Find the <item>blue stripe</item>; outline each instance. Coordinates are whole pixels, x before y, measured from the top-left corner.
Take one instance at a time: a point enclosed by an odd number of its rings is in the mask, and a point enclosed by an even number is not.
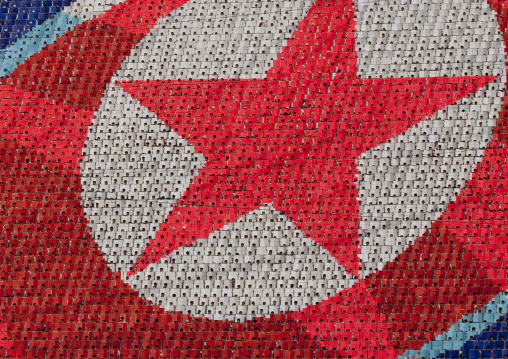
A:
[[[490,324],[488,328],[479,334],[474,336],[464,343],[462,347],[458,350],[446,350],[438,356],[440,358],[459,358],[461,352],[463,358],[473,359],[486,358],[503,358],[508,355],[508,314],[504,314],[494,323]]]
[[[501,293],[480,311],[465,317],[453,326],[445,333],[440,335],[433,341],[424,345],[420,350],[413,350],[405,352],[399,359],[406,357],[410,359],[416,354],[419,354],[421,358],[437,358],[448,355],[451,359],[452,354],[454,359],[459,357],[459,351],[463,349],[471,339],[483,335],[483,332],[493,325],[498,325],[492,322],[500,320],[504,320],[505,314],[503,313],[508,313],[508,293]],[[490,356],[485,358],[491,358]]]
[[[77,25],[84,21],[62,12],[55,15],[51,18],[47,20],[42,24],[37,26],[31,31],[26,34],[14,44],[5,49],[0,51],[0,77],[8,76],[11,72],[15,70],[18,65],[22,63],[28,58],[40,51],[46,46],[55,42],[57,38],[66,32],[73,29]]]
[[[63,7],[70,5],[75,0],[45,0],[33,1],[29,0],[25,1],[13,0],[0,0],[0,50],[5,48],[15,43],[17,39],[21,37],[38,25],[43,23],[55,14],[61,11]]]

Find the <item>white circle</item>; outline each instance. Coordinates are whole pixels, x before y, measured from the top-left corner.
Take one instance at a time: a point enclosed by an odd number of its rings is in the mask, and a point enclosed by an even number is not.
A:
[[[261,1],[254,3],[206,0],[189,2],[159,23],[126,60],[106,91],[89,132],[82,168],[82,198],[91,233],[112,270],[122,273],[122,278],[149,301],[167,310],[216,319],[240,321],[288,311],[297,311],[330,297],[356,283],[329,253],[298,231],[286,217],[269,206],[265,206],[188,247],[178,249],[166,258],[129,278],[127,273],[146,247],[192,179],[205,164],[204,156],[113,83],[119,80],[139,79],[240,78],[262,78],[312,3],[307,1]],[[382,268],[421,236],[454,200],[481,160],[497,121],[505,88],[504,44],[493,12],[484,2],[473,0],[449,0],[443,4],[449,11],[443,19],[431,0],[392,2],[384,1],[358,3],[356,43],[358,51],[358,75],[364,78],[497,75],[499,79],[476,93],[443,110],[397,137],[363,154],[356,162],[361,175],[357,182],[360,207],[362,278]],[[248,26],[239,26],[243,22],[262,25],[253,33]],[[220,48],[232,52],[230,58],[220,53]],[[467,8],[477,22],[460,11]],[[222,10],[227,15],[216,17],[216,10]],[[267,33],[280,34],[271,38],[263,38]],[[476,47],[488,41],[490,48]],[[190,41],[192,46],[184,47],[185,41]],[[419,153],[417,162],[413,150]]]

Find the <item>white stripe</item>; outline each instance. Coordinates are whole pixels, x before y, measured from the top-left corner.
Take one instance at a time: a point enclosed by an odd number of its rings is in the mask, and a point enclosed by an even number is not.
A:
[[[110,10],[112,6],[119,4],[127,0],[77,0],[70,5],[64,8],[62,12],[69,14],[69,15],[82,20],[89,20],[95,18],[100,15]]]
[[[41,24],[37,25],[30,31],[20,38],[13,44],[6,48],[0,51],[0,77],[4,77],[10,75],[20,64],[24,63],[27,59],[43,49],[46,46],[54,43],[58,37],[75,28],[78,24],[82,23],[82,20],[70,16],[64,13],[58,13]]]

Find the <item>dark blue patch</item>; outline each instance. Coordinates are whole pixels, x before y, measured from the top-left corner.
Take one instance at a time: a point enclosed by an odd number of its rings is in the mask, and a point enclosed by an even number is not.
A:
[[[74,0],[33,1],[4,0],[0,0],[0,50],[12,45],[15,41],[33,28],[33,27],[42,23],[55,14],[61,11],[63,7],[70,5]]]
[[[455,359],[453,358],[475,359],[490,358],[501,359],[508,358],[508,313],[502,316],[495,322],[490,325],[487,329],[466,341],[460,350],[447,350],[440,354],[438,358]]]

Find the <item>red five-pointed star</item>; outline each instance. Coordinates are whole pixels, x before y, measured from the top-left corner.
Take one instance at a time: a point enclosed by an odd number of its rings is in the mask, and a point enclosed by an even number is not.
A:
[[[203,238],[265,204],[272,203],[277,210],[283,213],[307,236],[325,248],[346,269],[356,275],[360,269],[359,207],[357,199],[355,161],[361,154],[398,135],[447,106],[478,90],[496,77],[452,77],[430,78],[363,79],[356,75],[357,56],[354,44],[354,12],[352,6],[325,6],[321,3],[313,6],[264,79],[201,81],[141,81],[121,83],[122,88],[205,155],[207,162],[132,268],[128,276],[139,272],[181,247]]]
[[[0,219],[3,226],[2,239],[10,248],[2,252],[5,296],[0,308],[9,315],[4,335],[10,330],[18,348],[28,348],[21,357],[45,356],[51,347],[60,347],[68,357],[85,347],[122,346],[122,356],[134,358],[150,356],[137,350],[125,351],[143,333],[139,346],[156,347],[152,338],[162,338],[163,345],[178,348],[201,341],[190,334],[210,334],[214,342],[228,348],[224,332],[238,338],[236,349],[249,347],[252,337],[269,349],[299,334],[291,322],[264,333],[265,327],[205,321],[168,313],[137,298],[132,302],[133,290],[108,270],[98,250],[92,247],[80,206],[79,157],[93,113],[98,107],[105,86],[135,44],[154,26],[156,20],[182,5],[185,0],[152,2],[130,0],[103,16],[79,26],[24,63],[8,79],[3,79],[0,120],[3,141],[2,154],[2,208],[7,208]],[[217,226],[269,198],[319,243],[328,238],[319,231],[330,232],[330,251],[336,245],[350,253],[346,238],[356,236],[357,228],[332,230],[328,223],[347,224],[340,209],[334,223],[329,215],[349,202],[350,210],[356,206],[353,178],[354,159],[359,153],[399,133],[443,107],[480,88],[491,78],[413,79],[362,81],[355,76],[356,56],[353,52],[353,2],[317,2],[264,80],[208,82],[139,83],[122,85],[161,116],[169,125],[209,157],[209,163],[199,176],[211,191],[200,193],[198,177],[178,206],[191,212],[195,193],[201,209],[209,211],[216,202],[220,208],[239,209],[221,216],[208,212],[203,214],[206,226]],[[374,275],[338,296],[308,308],[292,317],[304,324],[309,334],[297,339],[313,350],[317,348],[305,338],[317,338],[324,348],[345,348],[342,357],[396,357],[406,346],[415,350],[506,287],[505,237],[493,236],[481,229],[497,226],[498,234],[505,226],[506,216],[485,218],[478,202],[497,215],[499,197],[506,196],[503,188],[481,192],[484,177],[475,178],[469,191],[475,194],[464,198],[453,208],[466,219],[457,220],[453,211],[448,219],[454,225],[437,241],[434,234],[420,242],[415,252],[410,249],[378,276]],[[210,231],[196,225],[198,219],[176,209],[168,222],[187,221],[198,229],[188,235],[168,227],[157,234],[161,245],[185,243]],[[487,151],[483,170],[495,181],[507,178],[506,149]],[[111,332],[92,309],[108,313],[119,311],[133,332],[126,331],[123,323],[112,324],[122,332]],[[149,313],[149,321],[163,323],[166,332],[148,332],[137,316],[128,314],[133,309]],[[412,272],[421,261],[432,274],[416,280],[401,279],[399,274]],[[242,178],[228,162],[228,157],[245,167],[249,155],[260,167],[251,166],[248,174]],[[66,318],[61,331],[47,331],[49,318],[59,311]],[[302,194],[331,203],[316,215]],[[94,340],[74,341],[76,348],[60,338],[68,331]],[[148,91],[167,96],[167,103],[150,104]],[[449,245],[450,262],[443,263],[439,241]],[[169,97],[162,87],[180,89],[182,98]],[[38,198],[31,203],[27,198],[33,184],[26,181],[35,181]],[[292,133],[289,146],[277,137],[275,126],[280,134]],[[214,201],[221,189],[218,182],[234,188]],[[278,160],[285,157],[296,166],[287,171]],[[49,288],[56,284],[65,290],[64,298]],[[326,153],[332,164],[317,161],[319,153]],[[250,149],[244,143],[253,131],[262,137],[250,140]],[[288,155],[271,144],[272,140],[291,151]],[[187,333],[187,342],[175,340],[180,331]],[[495,244],[496,260],[488,256]],[[265,162],[259,160],[262,148],[266,154]],[[238,200],[225,197],[236,192]],[[226,98],[234,88],[234,100]],[[496,6],[506,15],[501,1]],[[219,133],[230,128],[229,137]],[[252,194],[240,190],[254,187]],[[280,194],[279,188],[295,193]],[[347,165],[352,166],[349,181]],[[184,235],[173,241],[171,235]],[[19,325],[30,320],[30,326]],[[385,279],[380,289],[379,278]]]

